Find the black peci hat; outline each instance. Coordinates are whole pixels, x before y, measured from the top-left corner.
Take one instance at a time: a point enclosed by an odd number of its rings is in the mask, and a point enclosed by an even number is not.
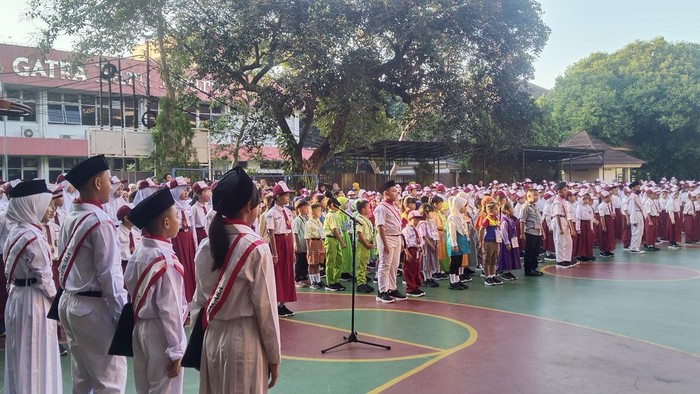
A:
[[[145,227],[173,205],[175,202],[169,189],[163,188],[142,200],[133,208],[128,216],[130,221],[137,227],[142,230]]]
[[[389,180],[381,187],[380,192],[384,192],[388,189],[396,186],[396,184],[394,180]]]
[[[97,155],[89,158],[77,164],[65,175],[65,179],[73,185],[77,189],[81,189],[82,186],[93,177],[98,174],[109,169],[109,164],[103,155]]]
[[[21,182],[14,186],[9,193],[10,197],[13,198],[24,197],[44,193],[52,193],[48,189],[45,180],[41,179],[36,180]]]
[[[641,186],[641,183],[638,181],[636,180],[631,183],[630,183],[628,187],[631,189],[638,186]]]
[[[554,191],[558,192],[560,190],[565,187],[567,187],[567,183],[565,182],[562,182],[558,183],[553,187]]]
[[[230,218],[240,211],[250,200],[255,187],[253,181],[241,166],[237,166],[226,173],[225,173],[212,190],[212,208],[221,215]]]

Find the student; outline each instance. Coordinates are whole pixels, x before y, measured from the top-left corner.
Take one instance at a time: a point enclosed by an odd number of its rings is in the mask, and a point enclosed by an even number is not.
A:
[[[342,259],[340,280],[344,282],[348,282],[352,280],[352,252],[351,248],[341,248],[341,255]],[[345,245],[351,245],[351,236],[352,228],[351,223],[348,217],[342,213],[335,217],[338,221],[339,229]],[[340,211],[349,212],[348,205],[348,199],[340,194],[337,199],[340,204]],[[337,191],[342,194],[341,190]]]
[[[450,256],[447,249],[446,239],[446,233],[447,219],[443,212],[444,199],[439,196],[435,196],[431,199],[431,203],[434,209],[433,221],[438,231],[439,239],[437,246],[437,257],[439,261],[439,267],[436,273],[434,273],[432,279],[434,280],[444,280],[449,277],[447,273],[449,271],[450,261]]]
[[[115,225],[103,210],[101,205],[108,202],[111,191],[109,166],[103,154],[81,161],[66,175],[66,179],[79,190],[79,198],[75,200],[62,228],[58,246],[64,257],[59,268],[61,286],[64,290],[58,305],[59,318],[65,329],[72,359],[71,372],[73,391],[78,393],[99,392],[124,392],[126,380],[126,357],[108,355],[108,350],[120,315],[126,300],[118,241]]]
[[[486,277],[484,283],[487,286],[501,285],[503,282],[496,274],[496,268],[500,246],[502,239],[499,229],[500,220],[498,218],[499,210],[499,206],[497,202],[493,201],[487,204],[485,210],[486,214],[483,218],[480,226],[479,239],[481,241],[482,255],[484,256],[483,265],[484,273]]]
[[[128,205],[123,205],[117,212],[117,217],[120,222],[117,232],[120,245],[120,253],[123,270],[126,270],[127,263],[133,254],[137,246],[141,241],[141,236],[137,227],[136,229],[130,219],[130,216],[132,208]]]
[[[306,223],[309,219],[309,205],[307,201],[301,198],[295,205],[295,209],[297,214],[292,223],[294,238],[295,264],[295,285],[300,288],[307,287],[310,285],[308,278],[308,271],[307,248],[305,238],[305,231]]]
[[[197,291],[192,313],[196,315],[198,309],[206,308],[202,322],[205,332],[201,360],[199,393],[264,393],[276,383],[281,357],[280,335],[273,261],[269,247],[250,227],[258,216],[260,196],[251,179],[241,167],[237,166],[222,177],[212,191],[213,209],[217,212],[210,226],[209,237],[202,242],[197,254]]]
[[[64,187],[58,186],[53,192],[52,204],[54,208],[54,215],[52,219],[55,225],[59,228],[63,225],[64,220],[68,212],[64,208],[65,202],[63,188]]]
[[[211,198],[211,188],[205,181],[198,181],[192,186],[193,196],[193,204],[191,210],[193,220],[193,224],[196,232],[197,240],[199,245],[203,239],[207,237],[207,217],[211,210],[209,205]]]
[[[405,300],[406,296],[397,289],[396,281],[401,251],[403,247],[401,236],[401,215],[396,207],[395,203],[398,198],[398,187],[394,181],[390,180],[383,185],[381,189],[383,199],[374,211],[375,223],[378,231],[377,244],[379,255],[379,261],[377,273],[379,286],[378,293],[376,300],[383,303],[392,303],[396,300]]]
[[[122,197],[122,194],[124,186],[120,179],[115,176],[110,177],[111,188],[111,192],[109,202],[104,205],[104,209],[105,211],[115,224],[119,223],[118,222],[116,215],[118,209],[125,203]]]
[[[330,201],[326,201],[329,210],[325,217],[323,225],[324,248],[326,260],[326,283],[325,290],[332,291],[342,291],[346,288],[339,283],[340,275],[340,271],[342,267],[342,255],[341,250],[347,247],[340,232],[341,228],[339,207]]]
[[[517,276],[512,273],[512,270],[517,270],[521,269],[519,240],[517,229],[513,213],[513,209],[510,203],[506,202],[501,208],[501,217],[499,225],[499,230],[501,234],[502,244],[501,242],[497,262],[498,272],[502,272],[501,279],[510,281],[517,280]]]
[[[577,241],[577,250],[576,254],[580,261],[594,261],[595,257],[593,254],[594,228],[597,224],[591,204],[591,200],[590,195],[585,194],[581,197],[583,201],[577,206],[575,214],[577,219],[576,223]]]
[[[469,229],[463,215],[467,208],[467,201],[460,197],[454,197],[450,207],[450,213],[447,219],[447,249],[450,256],[450,264],[449,275],[450,283],[449,290],[463,290],[468,289],[468,286],[460,281],[459,274],[459,268],[462,266],[463,256],[468,255],[470,251],[468,235]]]
[[[630,253],[635,253],[642,254],[646,252],[640,249],[642,241],[644,228],[645,219],[642,204],[640,197],[641,191],[641,185],[638,180],[628,185],[632,193],[628,201],[628,209],[631,227]]]
[[[697,198],[694,192],[688,194],[687,200],[685,203],[683,209],[684,219],[683,223],[685,238],[685,244],[690,245],[695,244],[697,240],[695,239],[694,234],[694,229],[696,213],[696,202]]]
[[[601,234],[599,241],[599,253],[601,257],[614,257],[615,241],[615,223],[613,217],[614,209],[610,197],[610,192],[604,189],[600,194],[602,200],[598,207],[598,213],[600,218]]]
[[[681,205],[677,188],[673,187],[667,201],[666,208],[669,218],[667,226],[667,235],[666,237],[670,244],[667,248],[671,249],[680,249],[681,235],[682,224],[681,219]]]
[[[308,268],[308,271],[311,289],[317,290],[325,287],[321,279],[320,269],[320,265],[324,263],[325,258],[325,254],[323,236],[323,224],[319,221],[322,214],[322,208],[321,204],[315,203],[311,205],[311,215],[310,219],[306,221],[304,235],[306,244]]]
[[[556,268],[570,268],[577,264],[572,262],[573,246],[572,237],[576,232],[570,225],[565,199],[568,192],[568,188],[566,182],[561,182],[553,187],[557,195],[553,200],[550,208],[551,222],[550,227],[554,237],[554,241],[556,258]]]
[[[370,251],[375,248],[375,238],[372,224],[368,218],[370,211],[369,203],[364,200],[356,200],[357,215],[355,216],[359,223],[356,223],[356,235],[355,239],[356,245],[356,275],[357,291],[365,294],[373,293],[375,290],[371,285],[367,284],[367,268],[370,257]]]
[[[56,294],[56,288],[52,276],[52,263],[48,252],[49,246],[40,229],[42,221],[47,221],[52,213],[50,207],[52,193],[47,188],[44,179],[18,183],[12,190],[7,212],[7,219],[16,224],[10,231],[8,242],[4,245],[3,252],[5,264],[5,274],[10,284],[6,310],[5,366],[4,393],[62,393],[62,379],[56,321],[46,318],[52,299]]]
[[[644,212],[646,217],[644,233],[644,244],[646,251],[654,252],[661,250],[655,246],[658,237],[659,223],[658,196],[651,188],[647,192],[647,198],[644,204]]]
[[[295,191],[288,188],[285,182],[280,181],[273,188],[274,206],[270,208],[265,217],[267,232],[270,239],[269,243],[274,263],[278,305],[278,313],[280,317],[291,317],[295,313],[287,308],[286,303],[296,301],[296,291],[294,279],[294,254],[292,228],[292,212],[286,207],[290,200],[290,194]]]
[[[526,201],[521,208],[520,215],[520,237],[521,243],[525,245],[524,262],[524,276],[538,277],[543,275],[538,269],[537,271],[539,250],[542,244],[542,238],[546,235],[543,230],[542,221],[537,204],[539,199],[539,192],[533,188],[529,188],[526,193]]]
[[[408,222],[402,231],[405,242],[404,279],[406,283],[406,295],[413,297],[421,297],[426,294],[420,288],[422,283],[421,278],[421,266],[423,243],[423,235],[417,227],[420,221],[424,219],[419,211],[415,210],[410,212],[407,217]]]
[[[134,306],[134,317],[135,323],[133,332],[134,376],[136,391],[140,393],[182,393],[183,374],[180,364],[187,344],[187,339],[183,326],[187,317],[188,310],[184,287],[184,271],[175,254],[170,239],[175,237],[179,231],[178,212],[174,207],[175,202],[169,190],[162,189],[143,200],[132,209],[127,219],[143,231],[143,239],[129,261],[125,275],[125,283]]]
[[[434,221],[435,214],[435,210],[432,205],[427,203],[421,205],[420,210],[424,219],[417,225],[423,236],[423,257],[422,264],[425,285],[429,287],[440,287],[435,279],[433,279],[435,273],[439,272],[440,267],[438,260],[438,245],[440,242],[439,233]]]

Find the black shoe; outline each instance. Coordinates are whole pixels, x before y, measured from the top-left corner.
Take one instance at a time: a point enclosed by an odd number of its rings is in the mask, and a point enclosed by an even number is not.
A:
[[[346,282],[351,281],[353,276],[348,273],[342,273],[340,277],[340,280]]]
[[[465,290],[466,287],[465,286],[458,282],[454,283],[450,283],[450,284],[448,288],[451,290]]]
[[[467,274],[471,276],[475,275],[476,273],[476,271],[468,267],[466,267],[465,270],[466,274]]]
[[[533,277],[538,277],[543,275],[543,273],[535,269],[536,270],[525,271],[524,276]]]
[[[495,284],[497,285],[501,285],[503,284],[503,280],[498,276],[496,276],[492,278]]]
[[[517,280],[517,277],[513,274],[511,272],[507,272],[502,275],[502,279],[510,281]]]
[[[346,290],[346,287],[339,283],[335,284],[337,285],[338,291],[342,291]]]
[[[279,317],[290,317],[294,316],[294,313],[285,306],[278,306],[278,313]]]
[[[377,295],[375,299],[376,299],[376,301],[384,303],[393,303],[396,301],[386,292],[382,292]]]
[[[487,286],[495,286],[496,284],[493,277],[488,277],[484,280],[484,284]]]
[[[336,292],[340,290],[340,284],[338,283],[334,284],[328,284],[325,286],[325,290],[330,291]]]
[[[398,270],[397,268],[397,276],[403,276],[403,269],[399,268]]]
[[[357,292],[365,294],[373,293],[374,291],[374,289],[368,285],[366,284],[362,284],[357,287]]]
[[[63,344],[60,344],[59,342],[59,352],[60,356],[63,356],[68,355],[68,351],[67,347]]]
[[[430,279],[426,281],[425,282],[424,284],[428,287],[432,288],[439,287],[439,283],[437,283],[434,279]]]
[[[425,292],[419,289],[417,289],[413,291],[407,293],[408,296],[415,297],[421,297],[425,295]]]
[[[433,274],[432,279],[438,281],[446,280],[447,278],[446,276],[441,273],[435,273],[437,274]]]
[[[406,300],[406,296],[397,290],[393,290],[387,293],[396,300]]]

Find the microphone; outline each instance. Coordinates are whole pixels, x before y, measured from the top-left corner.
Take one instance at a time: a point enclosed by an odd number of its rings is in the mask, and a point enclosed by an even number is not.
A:
[[[340,208],[342,204],[339,202],[337,198],[333,196],[332,192],[328,190],[326,190],[324,194],[326,198],[328,198],[332,205],[333,205],[338,208]]]

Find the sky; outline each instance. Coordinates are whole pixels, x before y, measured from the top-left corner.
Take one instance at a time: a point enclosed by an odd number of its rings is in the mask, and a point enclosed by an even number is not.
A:
[[[553,87],[557,77],[563,75],[567,67],[594,52],[613,52],[636,40],[648,40],[661,36],[670,41],[686,41],[700,43],[700,0],[539,0],[544,12],[543,19],[552,31],[549,40],[539,57],[534,64],[535,72],[533,83],[549,89]],[[21,17],[27,10],[26,2],[22,0],[3,0],[3,6],[0,15],[0,42],[27,45],[37,42],[32,39],[37,26]],[[56,44],[56,48],[70,50],[71,46],[70,38],[62,37]]]

